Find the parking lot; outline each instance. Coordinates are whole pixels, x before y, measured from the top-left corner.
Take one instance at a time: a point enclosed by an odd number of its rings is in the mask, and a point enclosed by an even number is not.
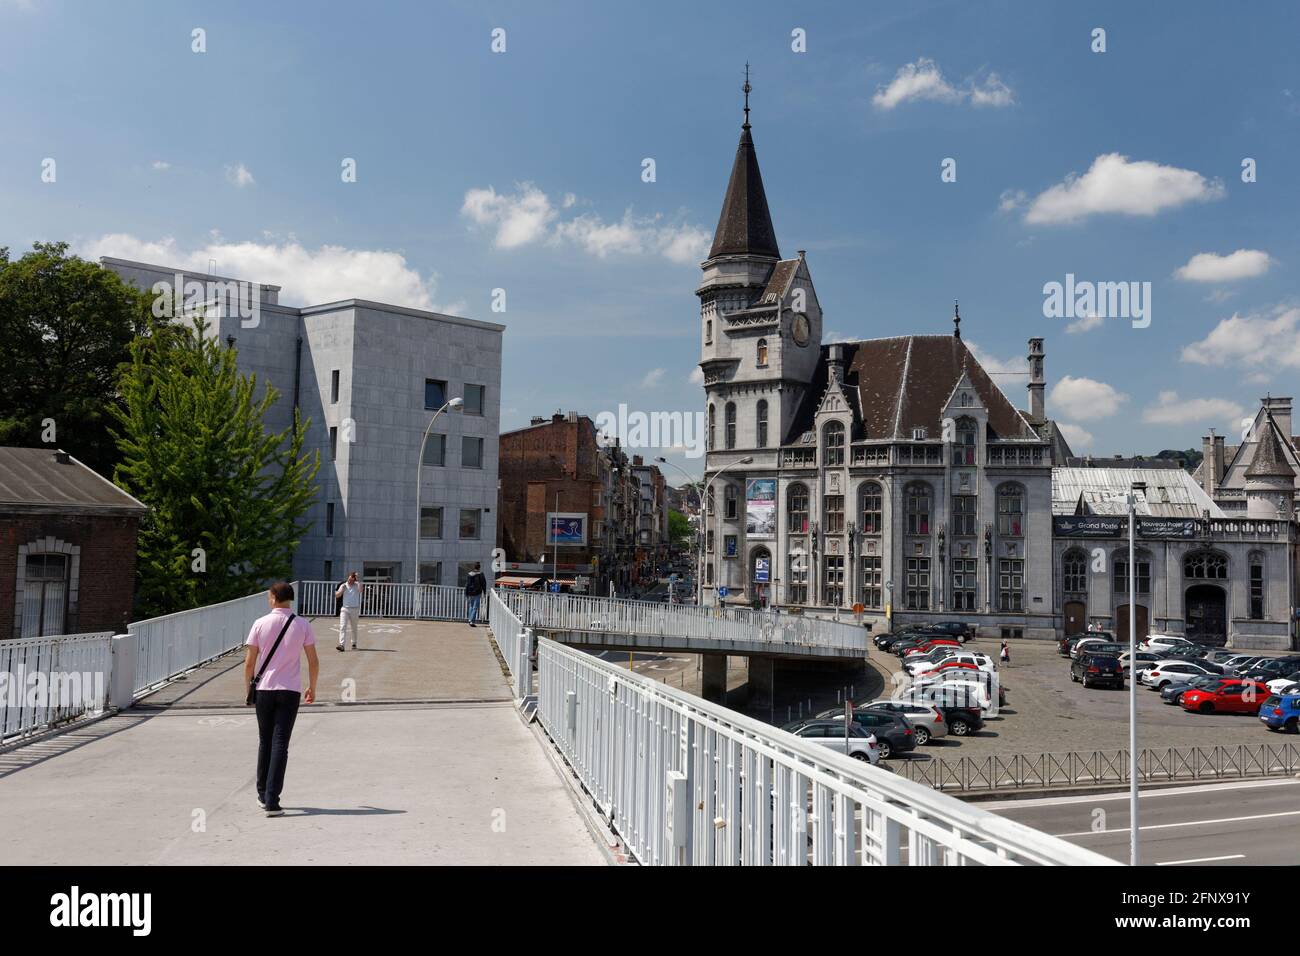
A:
[[[1058,655],[1056,642],[1021,641],[1010,644],[1011,664],[1000,665],[999,676],[1007,691],[1007,705],[977,734],[963,738],[948,737],[936,740],[907,757],[922,760],[932,756],[986,756],[992,754],[1035,753],[1127,748],[1129,731],[1127,682],[1124,690],[1093,688],[1086,689],[1070,680],[1068,659]],[[1230,745],[1296,739],[1268,732],[1254,715],[1191,714],[1178,707],[1162,703],[1159,693],[1138,685],[1138,748]],[[869,661],[888,678],[901,667],[898,657],[872,648]],[[1001,643],[995,640],[976,640],[967,645],[996,658]]]

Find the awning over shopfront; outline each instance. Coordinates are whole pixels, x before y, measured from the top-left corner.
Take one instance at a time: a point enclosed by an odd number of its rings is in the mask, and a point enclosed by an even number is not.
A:
[[[497,586],[511,588],[530,588],[535,586],[541,579],[537,576],[520,576],[500,575],[495,578],[494,584]]]

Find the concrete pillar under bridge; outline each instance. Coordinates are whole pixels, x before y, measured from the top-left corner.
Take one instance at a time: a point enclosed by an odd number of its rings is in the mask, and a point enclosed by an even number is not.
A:
[[[726,704],[727,688],[727,655],[705,653],[701,655],[701,696],[708,701],[721,704]]]
[[[748,675],[747,702],[749,707],[761,710],[772,708],[775,682],[775,658],[768,656],[755,656],[748,657]]]

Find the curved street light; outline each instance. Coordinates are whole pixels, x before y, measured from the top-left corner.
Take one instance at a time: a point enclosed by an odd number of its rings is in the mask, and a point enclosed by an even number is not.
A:
[[[702,606],[703,600],[704,545],[707,532],[704,501],[713,484],[722,474],[736,466],[752,464],[754,459],[750,455],[732,462],[719,469],[705,485],[705,494],[701,496],[701,534],[699,544],[700,556],[698,568],[697,589],[697,606]],[[721,525],[721,519],[719,519],[719,528]]]
[[[421,472],[425,447],[432,428],[440,414],[447,409],[461,409],[464,405],[464,398],[452,398],[435,411],[424,432],[419,451],[417,462],[416,489],[416,518],[415,559],[413,569],[413,582],[418,588],[419,582],[419,557],[421,534]],[[418,615],[418,599],[417,601],[417,617]]]
[[[702,482],[695,479],[679,465],[669,461],[664,456],[656,456],[655,461],[673,468],[680,473],[687,479],[687,485],[695,492],[697,500],[697,506],[700,516],[700,524],[696,535],[703,535],[703,523],[704,519],[701,486]]]

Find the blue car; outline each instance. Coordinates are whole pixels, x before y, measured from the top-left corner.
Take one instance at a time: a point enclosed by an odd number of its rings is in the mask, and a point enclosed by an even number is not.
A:
[[[1269,696],[1259,709],[1258,716],[1270,730],[1284,729],[1289,733],[1300,733],[1300,693]]]

